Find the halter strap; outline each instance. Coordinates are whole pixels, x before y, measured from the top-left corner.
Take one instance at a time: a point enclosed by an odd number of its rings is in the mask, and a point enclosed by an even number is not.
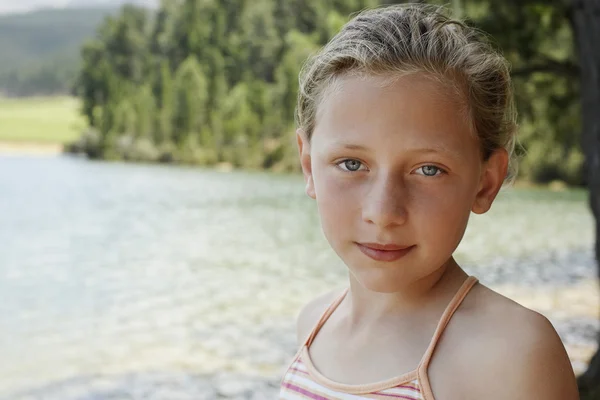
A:
[[[454,297],[444,312],[439,322],[432,339],[417,369],[417,375],[421,388],[423,399],[428,400],[433,400],[434,398],[428,374],[428,368],[432,358],[436,346],[450,320],[469,292],[478,281],[475,277],[469,276]]]
[[[339,305],[346,295],[349,289],[350,288],[346,288],[328,307],[322,314],[314,328],[312,330],[310,334],[307,338],[304,343],[305,346],[309,347],[317,334],[326,320],[330,317],[333,312]]]
[[[472,288],[478,281],[478,279],[470,275],[463,283],[446,308],[437,326],[433,336],[420,364],[427,368],[437,344],[444,331],[452,317],[467,295]]]
[[[436,345],[453,315],[456,311],[471,289],[478,281],[477,277],[469,276],[464,282],[454,296],[446,308],[437,326],[432,339],[419,365],[425,365],[425,369],[430,361]],[[304,342],[305,346],[309,347],[323,325],[339,305],[348,293],[349,288],[346,288],[327,308],[322,314],[315,326],[312,330],[310,334]]]

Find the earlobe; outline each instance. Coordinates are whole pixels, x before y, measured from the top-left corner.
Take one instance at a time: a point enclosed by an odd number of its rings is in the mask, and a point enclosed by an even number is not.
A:
[[[312,170],[310,148],[310,143],[307,136],[303,130],[299,129],[296,132],[297,143],[300,159],[301,166],[306,186],[305,190],[308,196],[316,200]]]
[[[472,207],[472,211],[477,214],[482,214],[488,211],[501,188],[504,182],[507,173],[508,165],[508,154],[506,150],[502,148],[495,151],[486,162],[481,176],[479,189]]]

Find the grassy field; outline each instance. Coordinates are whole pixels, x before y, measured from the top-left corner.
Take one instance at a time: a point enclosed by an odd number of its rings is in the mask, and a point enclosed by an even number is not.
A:
[[[79,100],[73,97],[56,97],[20,98],[16,99],[0,98],[0,142],[51,144],[65,144],[78,138],[85,126],[85,120],[79,113],[80,104]]]

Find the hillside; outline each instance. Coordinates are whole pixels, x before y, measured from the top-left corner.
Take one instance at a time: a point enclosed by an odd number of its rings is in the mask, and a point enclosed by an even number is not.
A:
[[[0,53],[3,61],[0,65],[0,93],[17,95],[38,94],[35,92],[61,92],[67,85],[66,81],[77,69],[80,48],[83,42],[93,37],[100,22],[108,15],[117,13],[118,8],[110,7],[101,8],[55,9],[45,9],[19,14],[10,14],[0,15]],[[45,85],[39,85],[42,80]]]
[[[67,7],[74,8],[84,7],[88,7],[92,6],[94,7],[103,6],[101,7],[110,6],[117,7],[121,6],[126,3],[133,4],[150,8],[154,8],[158,6],[159,0],[72,0],[67,3]]]
[[[16,1],[10,0],[0,0],[0,14],[23,13],[45,8],[55,8],[59,9],[70,8],[108,8],[112,7],[117,8],[127,3],[134,4],[150,8],[156,8],[160,0],[20,0]]]

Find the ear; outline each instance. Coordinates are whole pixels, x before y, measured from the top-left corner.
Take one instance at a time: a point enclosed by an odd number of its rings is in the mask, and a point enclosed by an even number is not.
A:
[[[304,178],[306,185],[305,191],[308,196],[316,200],[312,170],[310,148],[310,144],[307,136],[303,130],[299,129],[296,132],[297,141],[300,158],[301,165]]]
[[[502,186],[508,169],[508,154],[506,150],[502,148],[493,152],[489,159],[485,162],[480,179],[478,191],[472,207],[472,211],[477,214],[482,214],[488,211]]]

